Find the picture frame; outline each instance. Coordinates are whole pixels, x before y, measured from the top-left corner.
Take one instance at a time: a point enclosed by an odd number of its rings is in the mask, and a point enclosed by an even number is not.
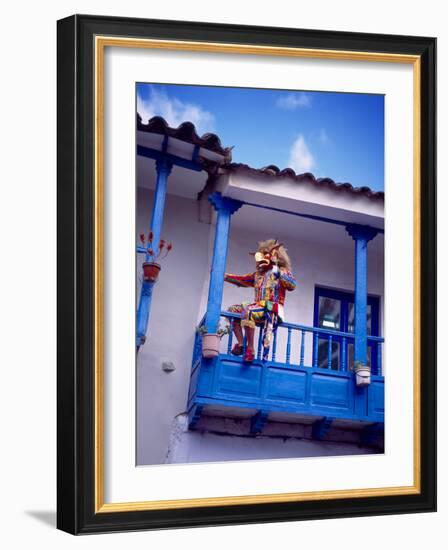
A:
[[[436,120],[436,42],[435,38],[201,23],[75,15],[58,22],[58,344],[58,389],[57,527],[72,534],[331,518],[436,511]],[[414,484],[404,487],[388,487],[238,496],[180,500],[105,503],[104,494],[104,314],[104,220],[105,214],[103,106],[104,82],[104,53],[107,47],[143,48],[190,52],[223,53],[323,59],[343,61],[401,63],[413,66],[413,130],[414,266],[413,270],[414,328],[413,357]]]

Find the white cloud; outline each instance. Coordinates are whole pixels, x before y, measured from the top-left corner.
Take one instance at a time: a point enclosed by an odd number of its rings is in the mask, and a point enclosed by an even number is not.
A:
[[[299,135],[292,145],[290,152],[289,162],[288,166],[294,169],[296,173],[300,174],[302,173],[311,171],[316,165],[314,157],[309,149],[307,144],[303,135]]]
[[[277,99],[276,103],[277,107],[284,109],[290,110],[294,110],[298,108],[307,108],[311,106],[311,100],[310,96],[304,93],[290,93],[281,96]]]
[[[188,121],[193,123],[197,130],[198,134],[214,131],[215,119],[213,114],[201,108],[201,106],[184,102],[174,97],[170,97],[163,91],[159,91],[151,86],[149,98],[143,99],[139,94],[137,97],[137,110],[145,124],[152,116],[160,116],[164,118],[170,126],[177,127],[183,122]]]

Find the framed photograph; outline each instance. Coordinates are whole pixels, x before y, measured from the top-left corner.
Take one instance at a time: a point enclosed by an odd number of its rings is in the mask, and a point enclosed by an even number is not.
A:
[[[435,38],[75,15],[58,22],[58,528],[73,534],[435,511],[436,503],[436,429]]]

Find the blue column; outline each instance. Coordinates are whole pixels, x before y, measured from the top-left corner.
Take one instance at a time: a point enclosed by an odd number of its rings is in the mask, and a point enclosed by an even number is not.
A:
[[[153,242],[152,246],[155,252],[157,250],[161,236],[163,221],[168,177],[172,168],[172,164],[164,158],[156,161],[156,169],[157,175],[156,186],[152,211],[150,229],[153,233]],[[150,261],[150,255],[147,254],[146,261]]]
[[[172,164],[163,157],[156,162],[156,169],[157,175],[151,219],[150,229],[153,234],[152,247],[154,252],[157,251],[160,241],[163,222],[168,177],[172,168]],[[136,341],[137,349],[145,342],[149,318],[153,288],[155,283],[143,280],[137,312],[137,334]],[[147,253],[145,260],[151,261],[151,255]]]
[[[349,224],[345,227],[349,235],[355,240],[355,302],[354,306],[355,310],[354,320],[355,328],[354,355],[354,363],[360,362],[365,366],[367,363],[367,305],[368,285],[367,281],[368,271],[368,250],[367,243],[377,235],[378,230],[370,227],[356,224]],[[356,387],[355,394],[355,412],[359,415],[365,415],[367,412],[367,392],[365,387],[362,388]]]
[[[217,212],[217,216],[212,263],[211,267],[209,289],[207,308],[205,324],[209,333],[216,333],[219,325],[221,310],[224,280],[227,256],[231,215],[242,206],[242,203],[236,200],[224,197],[219,193],[213,193],[209,198],[209,200]]]
[[[378,231],[371,227],[354,224],[347,225],[347,226],[347,231],[355,242],[355,332],[354,355],[354,360],[361,362],[364,366],[367,362],[367,296],[368,292],[367,285],[368,264],[367,243],[377,235]]]
[[[137,348],[144,344],[146,339],[146,335],[149,318],[152,294],[153,288],[155,283],[148,281],[143,281],[141,290],[139,303],[137,313]]]

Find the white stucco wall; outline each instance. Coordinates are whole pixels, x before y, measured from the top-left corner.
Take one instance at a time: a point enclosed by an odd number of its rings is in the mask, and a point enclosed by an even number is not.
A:
[[[167,198],[162,237],[173,242],[173,250],[161,263],[162,269],[153,293],[147,341],[140,349],[137,362],[137,464],[164,463],[173,418],[185,409],[188,391],[194,333],[199,311],[200,298],[208,268],[208,243],[211,226],[197,222],[197,201],[168,194]],[[141,232],[148,233],[153,195],[151,190],[139,188],[137,196],[137,235]],[[173,361],[176,370],[172,372],[162,371],[162,361]],[[142,255],[138,255],[137,275],[141,274]],[[137,300],[141,289],[138,283]]]
[[[198,222],[197,201],[168,194],[162,237],[174,243],[173,251],[162,263],[162,270],[153,293],[151,312],[147,342],[140,350],[137,362],[137,464],[160,464],[166,461],[175,417],[185,412],[188,390],[195,325],[205,312],[214,228],[210,225]],[[258,241],[272,237],[281,239],[288,248],[294,273],[298,281],[297,289],[287,295],[286,320],[312,326],[315,284],[353,292],[354,281],[353,265],[353,242],[344,229],[327,224],[325,228],[317,222],[306,222],[297,232],[294,225],[285,223],[283,214],[269,214],[269,224],[265,223],[267,211],[257,209],[251,213],[244,207],[233,216],[227,267],[229,272],[246,273],[253,269],[253,257],[248,253],[254,251]],[[219,436],[222,456],[218,460],[224,460],[228,448],[233,448],[231,460],[249,458],[254,454],[261,458],[267,452],[273,458],[283,456],[285,448],[295,456],[315,456],[308,454],[322,444],[309,442],[278,447],[270,443],[255,444],[256,450],[242,438],[230,437],[233,442],[225,443],[225,437]],[[370,247],[368,284],[370,293],[383,297],[383,271],[382,236],[378,236],[375,245]],[[137,198],[137,235],[141,232],[147,233],[151,213],[152,191],[139,188]],[[198,461],[200,455],[214,457],[217,451],[217,436],[210,435],[210,451],[205,451],[207,436],[187,435],[192,461]],[[231,304],[252,299],[253,291],[226,284],[224,290],[223,309]],[[285,331],[279,330],[277,357],[284,357]],[[292,346],[291,362],[299,362],[299,336]],[[162,361],[173,361],[176,370],[168,373],[162,370]],[[305,361],[311,364],[311,337],[307,341]],[[358,445],[342,444],[347,454]],[[137,274],[142,273],[137,265]]]

